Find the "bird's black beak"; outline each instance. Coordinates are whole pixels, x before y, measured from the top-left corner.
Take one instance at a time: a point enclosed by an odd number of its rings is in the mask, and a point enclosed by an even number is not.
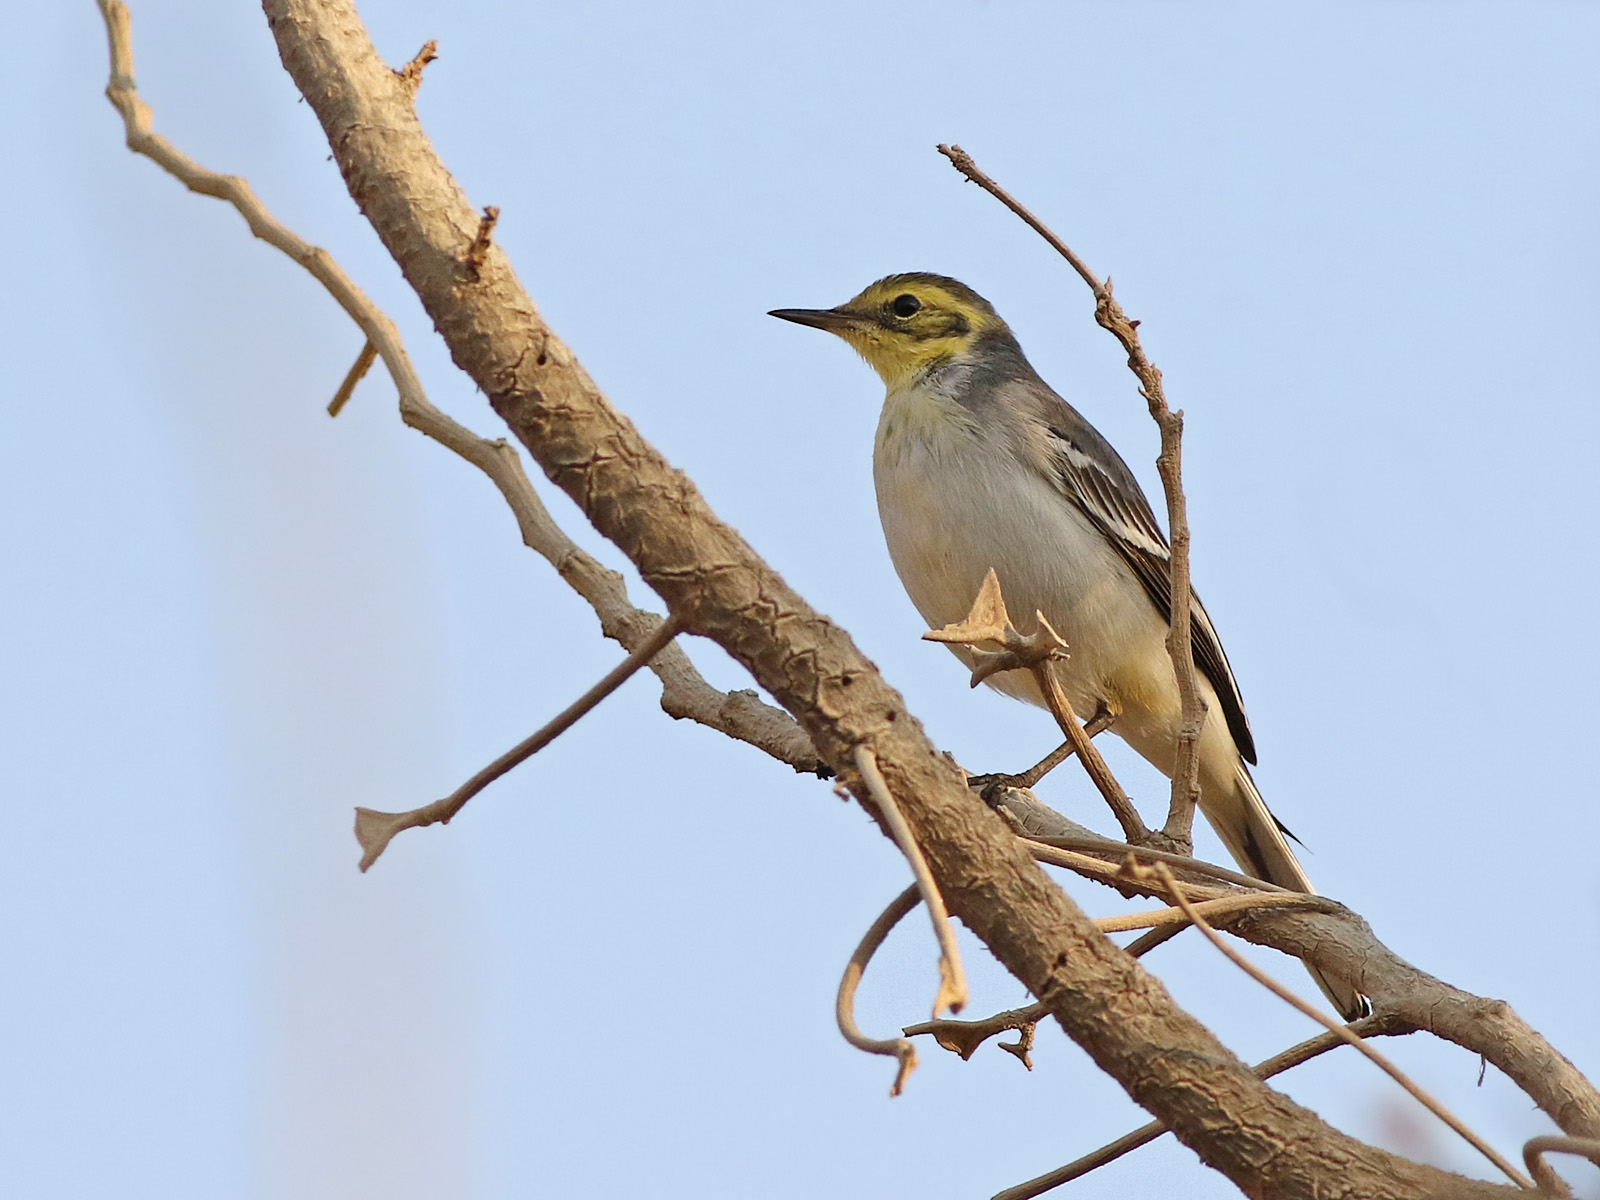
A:
[[[867,321],[859,314],[837,308],[824,310],[788,309],[772,310],[768,315],[795,323],[838,333],[847,329],[859,327]]]

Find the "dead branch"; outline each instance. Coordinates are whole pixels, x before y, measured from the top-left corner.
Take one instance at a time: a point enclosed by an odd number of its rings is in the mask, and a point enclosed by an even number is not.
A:
[[[357,806],[354,829],[363,853],[358,867],[364,874],[379,857],[396,834],[406,829],[449,823],[467,803],[483,789],[552,742],[636,673],[680,633],[682,622],[670,615],[638,649],[543,727],[484,767],[446,798],[404,813],[383,812]]]
[[[1365,920],[1340,904],[1325,911],[1244,913],[1216,920],[1217,927],[1254,943],[1312,963],[1329,976],[1350,981],[1373,1000],[1375,1011],[1455,1044],[1494,1065],[1527,1094],[1564,1132],[1576,1137],[1600,1137],[1600,1094],[1586,1077],[1503,1001],[1475,996],[1425,973],[1378,940]],[[1029,792],[1010,791],[1000,799],[1004,809],[1016,811],[1028,837],[1069,848],[1103,863],[1079,867],[1073,860],[1054,863],[1116,887],[1104,874],[1104,862],[1120,862],[1134,849],[1142,858],[1172,863],[1181,879],[1198,873],[1267,891],[1283,889],[1213,865],[1104,839],[1047,807]]]
[[[1127,955],[1113,946],[1030,860],[1007,828],[972,795],[873,667],[835,626],[818,615],[709,510],[697,491],[616,413],[540,316],[497,246],[489,247],[478,287],[458,288],[459,248],[476,224],[476,214],[423,135],[403,82],[381,62],[349,0],[267,0],[266,8],[284,63],[323,127],[353,197],[391,251],[454,355],[554,481],[574,498],[598,529],[619,546],[692,631],[715,639],[796,717],[828,765],[849,768],[855,746],[869,744],[949,906],[1136,1101],[1170,1124],[1177,1136],[1253,1196],[1309,1198],[1332,1172],[1350,1196],[1505,1195],[1505,1189],[1460,1179],[1352,1140],[1261,1084]],[[1333,921],[1333,915],[1248,912],[1228,919],[1243,922]],[[1583,1117],[1594,1090],[1568,1076],[1561,1080]],[[1544,1044],[1527,1031],[1518,1053],[1537,1052]]]
[[[1028,1053],[1032,1047],[1034,1030],[1038,1022],[1049,1016],[1049,1008],[1038,1002],[975,1020],[940,1018],[906,1027],[902,1031],[906,1036],[931,1035],[941,1047],[968,1060],[985,1039],[1016,1028],[1021,1032],[1017,1044],[999,1043],[1000,1047],[1017,1056],[1030,1071],[1032,1066]],[[1155,932],[1160,936],[1145,935],[1123,948],[1130,957],[1138,958],[1171,936],[1179,927],[1168,926]]]
[[[192,191],[226,201],[241,214],[253,234],[303,266],[350,316],[383,361],[398,391],[401,420],[480,469],[495,485],[515,516],[524,544],[546,559],[597,614],[603,634],[631,652],[644,643],[662,619],[631,604],[623,579],[577,546],[554,522],[527,477],[517,453],[505,441],[481,438],[431,404],[392,320],[355,285],[325,250],[309,245],[271,215],[243,178],[209,172],[152,131],[152,114],[138,94],[134,78],[130,18],[123,0],[98,0],[107,29],[111,63],[107,97],[122,116],[128,149],[151,159]],[[651,669],[662,682],[662,709],[675,719],[690,719],[756,747],[805,774],[823,770],[823,762],[797,723],[786,713],[762,702],[753,691],[722,692],[706,682],[681,648],[673,644],[652,660]],[[408,96],[414,90],[399,74],[395,77]],[[431,56],[427,45],[418,58],[425,61]]]
[[[961,147],[941,144],[937,148],[963,176],[991,194],[1044,238],[1066,260],[1090,288],[1096,301],[1095,321],[1118,338],[1160,433],[1160,450],[1157,463],[1165,494],[1170,535],[1170,616],[1167,648],[1175,671],[1182,707],[1172,778],[1171,805],[1162,836],[1176,848],[1192,849],[1192,820],[1198,797],[1198,743],[1206,718],[1206,704],[1200,693],[1192,652],[1192,595],[1190,579],[1190,532],[1181,477],[1182,410],[1172,411],[1165,398],[1161,373],[1147,358],[1137,334],[1138,321],[1130,320],[1114,297],[1109,277],[1103,284],[1085,262],[1042,222],[985,173]]]

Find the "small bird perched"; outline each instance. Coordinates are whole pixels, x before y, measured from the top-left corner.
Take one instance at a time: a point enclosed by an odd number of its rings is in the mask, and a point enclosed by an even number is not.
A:
[[[1113,730],[1151,764],[1171,776],[1182,707],[1166,640],[1171,604],[1169,545],[1132,473],[1110,444],[1033,370],[1010,329],[985,299],[955,279],[923,272],[886,276],[835,309],[777,309],[769,315],[838,334],[876,370],[888,388],[874,445],[874,475],[880,516],[892,562],[912,601],[932,629],[962,621],[992,567],[1012,612],[1041,612],[1068,644],[1071,656],[1053,665],[1057,678],[1078,714],[1109,713]],[[1314,889],[1256,788],[1246,765],[1257,760],[1239,689],[1210,619],[1196,596],[1192,604],[1192,645],[1208,716],[1198,745],[1201,810],[1240,866],[1256,877],[1299,892]],[[1044,703],[1030,672],[1007,672],[990,677],[989,684],[1021,700]],[[1370,1011],[1364,997],[1311,972],[1347,1021]]]

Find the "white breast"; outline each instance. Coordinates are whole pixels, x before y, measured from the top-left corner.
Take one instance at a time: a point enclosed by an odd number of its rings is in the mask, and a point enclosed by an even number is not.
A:
[[[892,561],[912,601],[932,629],[963,619],[990,567],[996,570],[1012,620],[1026,633],[1038,609],[1069,643],[1071,656],[1060,675],[1075,706],[1088,705],[1113,693],[1120,662],[1132,652],[1142,658],[1148,641],[1159,651],[1165,625],[1116,551],[1044,475],[1024,464],[1010,451],[1003,434],[983,436],[963,405],[931,391],[893,392],[885,401],[874,450],[874,474],[880,515]],[[1000,689],[1034,700],[1025,677],[995,679]]]

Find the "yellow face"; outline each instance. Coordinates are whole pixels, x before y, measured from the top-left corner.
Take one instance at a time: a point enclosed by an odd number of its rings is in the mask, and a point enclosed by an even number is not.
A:
[[[968,356],[984,331],[1005,327],[988,302],[958,281],[938,275],[915,273],[890,276],[873,283],[846,304],[827,310],[776,310],[769,315],[834,332],[851,345],[875,369],[892,392],[930,368]]]

